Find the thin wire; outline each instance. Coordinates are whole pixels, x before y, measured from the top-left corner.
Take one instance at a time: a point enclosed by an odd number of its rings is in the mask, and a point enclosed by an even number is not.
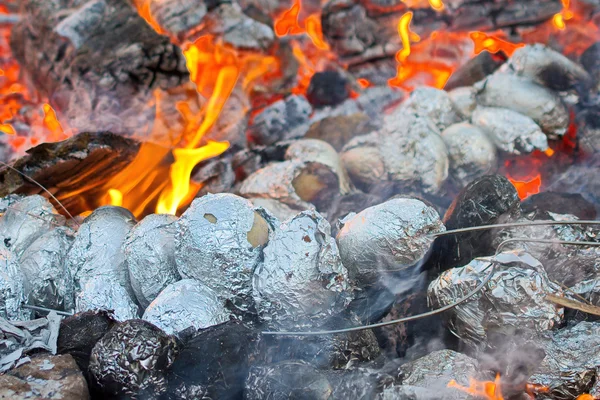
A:
[[[443,307],[424,313],[389,321],[373,324],[335,330],[313,331],[300,331],[296,332],[288,331],[265,331],[261,333],[265,335],[290,336],[312,336],[336,334],[353,332],[376,328],[420,319],[442,313],[459,305],[467,300],[482,290],[492,277],[494,273],[494,267],[498,262],[492,258],[490,265],[482,270],[481,273],[491,268],[490,272],[475,289],[456,301]],[[504,246],[513,242],[527,242],[553,244],[559,244],[585,246],[600,246],[600,242],[569,241],[546,239],[514,238],[510,238],[500,243],[494,256],[495,258]]]
[[[1,161],[0,160],[0,165],[3,165],[12,170],[16,172],[39,187],[43,190],[53,199],[57,202],[57,203],[73,221],[79,228],[79,224],[70,212],[66,208],[51,192],[38,182],[34,179],[6,163]]]
[[[69,316],[68,317],[73,315],[73,313],[71,313],[63,311],[51,309],[37,306],[25,304],[22,304],[23,308],[30,309],[36,311],[46,312],[49,313],[53,311],[59,315],[65,316]]]
[[[469,232],[499,228],[521,227],[553,225],[600,225],[600,221],[588,220],[568,220],[566,221],[537,221],[523,222],[507,223],[491,225],[485,225],[470,227],[456,229],[430,234],[429,236],[437,238],[438,237],[456,234],[460,233]]]

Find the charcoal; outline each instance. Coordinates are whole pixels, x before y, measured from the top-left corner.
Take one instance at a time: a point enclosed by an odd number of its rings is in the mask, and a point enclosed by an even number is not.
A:
[[[477,91],[477,103],[482,106],[506,108],[524,115],[536,122],[549,137],[554,138],[562,136],[566,133],[569,123],[569,113],[566,107],[556,93],[545,87],[537,84],[526,77],[503,73],[496,73],[475,85]]]
[[[165,287],[181,279],[175,263],[175,251],[176,217],[169,215],[160,215],[154,214],[146,217],[135,226],[129,233],[123,245],[123,251],[132,289],[140,306],[145,309]]]
[[[135,396],[140,393],[147,393],[143,398],[156,398],[158,394],[166,389],[165,371],[173,362],[177,354],[178,346],[175,339],[146,321],[138,320],[129,320],[115,326],[95,344],[91,354],[89,369],[96,385],[107,395],[124,396]]]
[[[379,386],[379,381],[380,375],[376,369],[364,368],[360,368],[340,371],[332,371],[326,374],[327,378],[330,382],[333,389],[330,399],[345,399],[368,400],[374,399],[381,390]]]
[[[252,275],[261,256],[262,248],[270,239],[273,229],[269,215],[262,210],[254,207],[249,200],[230,194],[205,195],[195,200],[177,222],[176,250],[175,257],[179,273],[185,278],[197,279],[215,291],[216,296],[224,302],[228,302],[230,307],[238,312],[247,312],[252,304],[251,296],[252,288],[251,283]]]
[[[405,112],[414,113],[423,117],[427,117],[433,121],[439,130],[442,131],[451,125],[461,121],[461,117],[456,109],[452,100],[446,91],[428,87],[421,87],[414,90],[406,100],[402,104],[399,109]]]
[[[254,350],[257,339],[256,333],[239,322],[233,321],[198,331],[185,341],[175,361],[168,371],[168,389],[163,398],[168,399],[194,399],[199,398],[228,399],[241,398],[244,390],[244,381],[248,373],[250,358]]]
[[[365,89],[358,97],[355,101],[360,111],[365,113],[368,116],[373,119],[381,117],[381,116],[386,109],[396,104],[402,100],[404,95],[403,92],[387,85],[383,86],[376,86]]]
[[[248,198],[256,207],[261,207],[265,209],[279,220],[284,221],[296,215],[299,211],[294,210],[285,204],[276,200],[272,199],[264,198]]]
[[[263,259],[254,272],[253,283],[253,295],[260,319],[271,326],[280,329],[301,329],[324,325],[332,317],[343,311],[352,298],[352,289],[348,277],[348,272],[342,264],[335,241],[330,235],[330,227],[327,221],[319,214],[313,211],[305,211],[280,225],[264,250]]]
[[[585,154],[589,154],[600,153],[600,107],[588,107],[578,113],[576,117],[577,131],[577,141],[579,150]]]
[[[493,274],[480,293],[449,311],[448,325],[451,332],[471,347],[476,348],[486,343],[489,334],[501,332],[508,335],[522,328],[544,331],[556,328],[563,320],[564,311],[546,299],[547,294],[561,295],[562,291],[560,287],[550,281],[541,263],[525,251],[504,251],[497,256],[477,258],[465,266],[451,269],[444,272],[429,285],[428,298],[433,308],[438,308],[449,304],[462,297],[479,285],[491,271],[490,267],[495,263]]]
[[[302,136],[308,128],[308,123],[312,108],[310,104],[303,96],[297,95],[293,95],[283,99],[279,100],[268,106],[254,117],[248,131],[248,135],[253,142],[262,145],[271,145],[282,140],[287,140]]]
[[[197,329],[204,329],[229,320],[229,313],[222,302],[218,298],[214,291],[201,282],[191,279],[185,279],[168,285],[146,309],[142,318],[160,328],[168,334],[174,335],[190,327]]]
[[[356,137],[345,146],[342,153],[342,160],[353,183],[363,190],[368,191],[378,185],[388,183],[398,186],[399,191],[408,189],[412,190],[417,189],[429,194],[434,194],[439,191],[448,174],[448,162],[447,149],[435,125],[430,119],[401,110],[397,110],[386,118],[382,129],[370,134]]]
[[[327,117],[313,123],[304,136],[306,138],[319,139],[328,143],[334,147],[336,151],[340,151],[346,143],[354,137],[367,134],[371,132],[377,128],[376,123],[369,118],[365,113],[357,113],[356,114]]]
[[[20,267],[26,280],[24,284],[26,296],[31,304],[57,310],[72,310],[74,306],[73,300],[74,292],[72,277],[66,265],[66,258],[73,239],[68,229],[60,227],[45,233],[29,246],[20,260]]]
[[[506,61],[507,57],[501,52],[494,54],[487,51],[483,51],[471,59],[454,71],[446,83],[444,87],[445,90],[450,91],[462,87],[470,86],[485,78],[494,72]]]
[[[448,230],[500,223],[507,219],[519,217],[520,213],[520,201],[516,189],[503,175],[487,175],[473,181],[458,194],[444,216],[443,221]],[[464,233],[438,238],[435,243],[433,254],[433,262],[438,269],[442,269],[465,265],[476,257],[494,254],[495,249],[492,245],[492,238],[489,232],[482,232]]]
[[[26,295],[24,287],[24,282],[25,278],[23,273],[20,268],[18,261],[15,255],[9,251],[2,249],[0,252],[0,317],[10,320],[25,320],[31,318],[31,312],[21,306],[26,303]]]
[[[586,49],[581,55],[579,60],[584,69],[589,73],[596,84],[600,83],[600,42],[596,42]]]
[[[149,11],[154,21],[167,33],[175,37],[179,37],[184,36],[191,29],[195,28],[201,24],[203,18],[207,12],[207,6],[205,2],[199,2],[195,0],[175,0],[177,1],[154,2],[149,3]]]
[[[529,153],[535,150],[544,151],[548,149],[548,143],[547,138],[536,123],[530,118],[515,111],[506,108],[492,107],[477,107],[472,114],[472,123],[486,132],[500,150],[513,154]]]
[[[91,310],[103,310],[112,311],[115,317],[119,321],[123,321],[139,317],[139,309],[132,296],[122,284],[116,279],[109,276],[98,276],[97,278],[87,280],[80,285],[75,297],[75,312],[81,312]]]
[[[267,198],[277,200],[295,209],[304,210],[316,207],[320,209],[329,204],[329,200],[339,193],[339,179],[329,166],[316,162],[288,161],[270,164],[246,178],[239,189],[240,194],[249,198]]]
[[[324,400],[329,399],[333,391],[331,384],[325,375],[308,364],[304,362],[291,360],[271,365],[261,366],[255,366],[251,368],[245,385],[244,392],[245,399],[250,400],[258,400],[267,398],[274,400],[282,400],[291,398],[298,399],[305,399]]]
[[[389,279],[389,273],[410,270],[417,267],[429,251],[433,241],[428,235],[446,230],[434,208],[416,199],[406,198],[397,198],[366,209],[355,215],[350,215],[342,221],[343,225],[338,234],[337,239],[343,264],[348,270],[350,278],[356,281],[359,287],[369,286],[379,281]]]
[[[210,193],[216,193],[231,192],[235,184],[237,179],[231,157],[227,156],[225,157],[217,157],[207,160],[197,167],[193,173],[190,181],[200,184],[201,188],[197,193],[195,197],[200,197]]]
[[[529,45],[516,49],[506,64],[502,67],[502,71],[511,73],[528,78],[553,90],[559,91],[563,91],[574,88],[577,85],[589,86],[591,79],[590,75],[579,65],[570,60],[565,56],[542,44]]]
[[[326,142],[315,139],[301,139],[290,144],[284,157],[289,160],[295,160],[305,162],[313,162],[323,164],[329,167],[337,176],[339,183],[339,192],[343,195],[348,193],[351,189],[349,179],[336,150]]]
[[[79,367],[87,376],[90,357],[93,348],[100,339],[113,327],[116,322],[108,312],[104,311],[86,311],[88,312],[79,313],[64,319],[60,323],[60,327],[57,345],[58,354],[69,354],[73,356]]]
[[[17,258],[21,256],[30,245],[46,232],[64,224],[65,220],[62,216],[57,213],[48,200],[38,195],[24,197],[13,203],[0,218],[0,237],[5,248],[17,256]]]
[[[441,135],[447,147],[450,160],[450,165],[449,172],[461,186],[465,186],[475,179],[483,175],[495,172],[497,165],[497,158],[495,145],[493,143],[484,131],[477,127],[468,123],[458,123],[450,126],[443,131]]]
[[[477,106],[476,99],[476,89],[471,86],[461,87],[451,90],[448,94],[453,102],[456,109],[464,116],[470,119],[474,110],[475,110]]]
[[[522,202],[521,207],[524,213],[534,213],[536,217],[541,216],[545,218],[549,212],[555,213],[570,214],[584,220],[595,220],[597,215],[594,205],[584,199],[582,195],[578,193],[560,193],[545,191],[544,192],[536,194],[530,196]]]
[[[324,106],[335,106],[348,99],[350,95],[348,82],[343,75],[336,71],[316,72],[311,78],[309,86],[307,90],[307,99],[316,109]]]
[[[588,201],[595,205],[597,210],[600,210],[600,182],[595,178],[595,173],[600,165],[600,154],[592,155],[588,158],[587,162],[569,165],[565,170],[554,175],[551,182],[548,183],[546,190],[558,192],[579,193]]]

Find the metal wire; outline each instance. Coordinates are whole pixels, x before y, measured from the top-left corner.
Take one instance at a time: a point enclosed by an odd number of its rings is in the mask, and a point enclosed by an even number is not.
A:
[[[67,316],[71,316],[74,314],[68,312],[57,310],[42,307],[26,304],[22,304],[23,308],[30,309],[35,311],[44,312],[48,313],[53,312],[57,313],[58,315]]]

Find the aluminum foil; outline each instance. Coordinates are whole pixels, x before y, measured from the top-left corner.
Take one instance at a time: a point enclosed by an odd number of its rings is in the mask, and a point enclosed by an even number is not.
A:
[[[300,211],[294,210],[285,204],[276,200],[265,198],[248,198],[256,207],[261,207],[265,209],[269,212],[280,221],[286,220],[296,215]]]
[[[390,272],[400,271],[411,267],[423,260],[433,242],[429,234],[446,230],[438,214],[433,207],[427,205],[420,200],[409,198],[395,198],[378,205],[368,208],[357,214],[351,215],[342,220],[343,226],[337,235],[337,239],[343,264],[348,269],[351,279],[356,281],[359,287],[371,285]]]
[[[10,320],[27,320],[31,318],[31,312],[21,307],[26,301],[26,297],[24,287],[24,277],[17,260],[16,256],[11,252],[4,249],[0,249],[0,317]]]
[[[479,128],[468,123],[458,123],[450,126],[443,131],[441,135],[447,147],[450,161],[450,174],[463,186],[465,186],[479,176],[485,175],[494,172],[497,166],[497,154],[495,145],[485,132]]]
[[[462,119],[452,100],[446,91],[430,87],[419,87],[413,91],[405,102],[399,107],[409,112],[413,112],[421,116],[430,118],[435,124],[440,131],[453,124],[460,122]]]
[[[37,195],[24,197],[8,206],[9,207],[0,219],[0,238],[4,248],[13,252],[16,256],[20,257],[27,248],[44,233],[58,226],[64,225],[65,221],[64,217],[58,214],[51,204],[44,197]]]
[[[39,306],[57,310],[72,310],[74,306],[74,291],[72,277],[66,265],[67,254],[73,241],[70,229],[60,227],[49,231],[42,235],[26,249],[20,260],[20,266],[25,278],[25,291],[30,303]]]
[[[432,308],[438,308],[454,302],[476,288],[490,272],[493,259],[496,263],[493,276],[483,289],[470,299],[448,311],[450,316],[448,324],[452,333],[476,349],[479,344],[485,344],[489,334],[494,333],[510,334],[515,330],[528,328],[538,331],[545,331],[555,328],[562,322],[564,310],[545,299],[547,294],[562,295],[560,287],[550,282],[540,262],[527,253],[519,250],[503,252],[493,257],[484,257],[475,259],[466,266],[447,270],[431,283],[428,289],[428,300]]]
[[[456,109],[465,117],[470,118],[477,105],[476,100],[476,90],[471,86],[466,87],[459,87],[448,92],[449,97],[453,102]]]
[[[148,322],[140,320],[130,320],[117,325],[110,330],[94,347],[91,355],[89,369],[96,383],[108,395],[126,395],[135,397],[143,393],[142,398],[154,398],[166,388],[165,371],[173,362],[178,350],[175,338],[166,334]]]
[[[196,279],[212,289],[221,300],[226,301],[235,309],[242,312],[248,311],[252,305],[252,275],[261,256],[264,245],[268,242],[273,230],[271,218],[264,210],[255,208],[250,201],[232,194],[210,194],[196,199],[178,221],[177,226],[178,231],[176,239],[176,262],[178,270],[182,277]]]
[[[597,398],[600,394],[600,383],[597,379],[600,368],[600,323],[582,322],[572,327],[559,330],[551,334],[549,333],[534,341],[535,345],[540,347],[545,351],[545,356],[539,367],[529,379],[530,383],[542,385],[548,387],[549,391],[537,396],[543,399],[558,399],[562,400],[573,399],[584,393],[588,393]]]
[[[472,123],[481,128],[489,135],[499,149],[509,153],[516,154],[529,153],[537,149],[543,151],[548,149],[548,143],[546,135],[542,132],[539,126],[530,118],[510,109],[494,107],[477,107],[472,116]]]
[[[139,310],[137,305],[132,298],[130,294],[116,279],[105,276],[98,276],[98,278],[86,281],[80,288],[76,294],[75,301],[75,312],[82,312],[92,310],[109,310],[113,311],[115,320],[123,321],[139,317]]]
[[[437,193],[448,176],[448,159],[447,150],[436,126],[429,118],[415,115],[398,108],[394,113],[386,116],[382,129],[367,135],[355,137],[342,150],[342,160],[352,180],[355,184],[367,189],[381,183],[393,183],[413,189],[420,189],[427,193]]]
[[[175,261],[175,254],[176,216],[161,214],[153,214],[146,217],[133,228],[128,235],[123,245],[123,251],[132,289],[140,306],[144,309],[154,300],[165,287],[181,279]]]
[[[555,137],[565,135],[569,122],[569,112],[557,94],[548,88],[539,85],[529,79],[515,75],[502,73],[496,73],[473,86],[478,90],[477,103],[482,106],[506,108],[527,116],[537,123],[546,134]]]
[[[198,329],[203,329],[230,320],[230,314],[213,290],[201,282],[193,279],[185,279],[168,285],[146,309],[142,318],[160,328],[168,334],[176,334],[190,327]]]
[[[322,326],[329,318],[342,312],[352,299],[352,289],[348,280],[348,272],[342,264],[335,241],[330,235],[330,225],[321,215],[314,211],[305,211],[280,225],[264,250],[263,260],[255,270],[253,278],[253,295],[260,318],[274,328],[287,329],[298,329]]]

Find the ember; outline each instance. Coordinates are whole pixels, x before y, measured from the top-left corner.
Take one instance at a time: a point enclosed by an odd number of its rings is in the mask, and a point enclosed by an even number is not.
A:
[[[462,386],[453,380],[448,383],[448,387],[458,389],[476,397],[488,400],[504,400],[501,389],[500,381],[500,375],[497,375],[494,381],[479,381],[471,379],[468,387]]]

